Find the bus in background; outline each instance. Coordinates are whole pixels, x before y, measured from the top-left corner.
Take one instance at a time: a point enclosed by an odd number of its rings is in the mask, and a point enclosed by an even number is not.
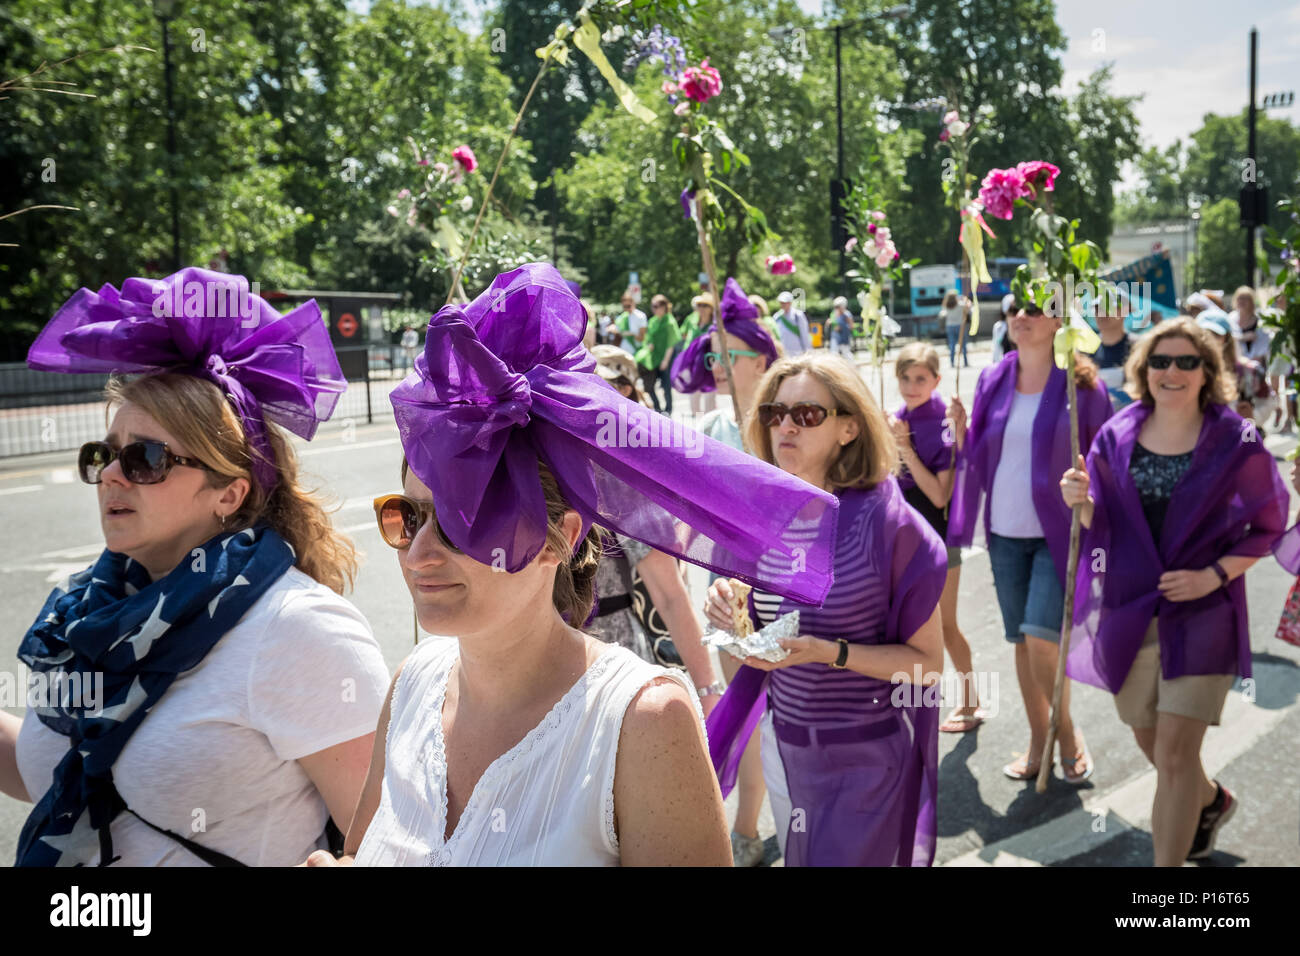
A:
[[[909,273],[910,293],[910,306],[912,315],[918,318],[926,318],[938,316],[946,292],[957,288],[958,280],[958,269],[951,265],[925,265],[912,268]]]
[[[980,283],[977,288],[977,294],[983,305],[983,300],[992,300],[1000,304],[1002,298],[1011,291],[1011,284],[1020,265],[1028,263],[1026,258],[999,258],[986,261],[992,281],[987,283]],[[969,296],[969,282],[962,282],[962,293]]]

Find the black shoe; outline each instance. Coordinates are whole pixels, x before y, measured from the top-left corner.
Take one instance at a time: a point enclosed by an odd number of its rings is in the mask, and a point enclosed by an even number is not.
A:
[[[1186,860],[1194,860],[1207,858],[1211,855],[1218,830],[1228,821],[1235,812],[1238,800],[1218,781],[1214,781],[1217,789],[1215,800],[1201,811],[1200,819],[1193,843]]]

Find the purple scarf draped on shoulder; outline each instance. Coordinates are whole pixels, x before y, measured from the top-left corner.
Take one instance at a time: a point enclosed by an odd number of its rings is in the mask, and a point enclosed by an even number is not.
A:
[[[1154,541],[1129,470],[1132,453],[1152,408],[1136,401],[1104,424],[1086,460],[1095,507],[1091,527],[1084,530],[1076,586],[1075,610],[1067,672],[1070,677],[1116,693],[1123,685],[1153,616],[1158,618],[1162,673],[1167,679],[1196,674],[1252,674],[1244,576],[1195,601],[1171,602],[1162,598],[1156,585],[1165,571],[1203,569],[1225,555],[1266,556],[1285,528],[1288,495],[1274,460],[1251,427],[1232,410],[1219,404],[1207,407],[1191,463],[1170,497],[1160,542]]]
[[[938,603],[946,578],[946,553],[941,540],[924,519],[906,503],[896,481],[891,476],[869,491],[841,491],[838,534],[847,534],[862,506],[873,498],[884,496],[872,518],[884,524],[873,540],[889,542],[889,552],[878,556],[878,573],[888,574],[885,643],[904,643],[928,620]],[[706,721],[711,756],[724,796],[735,787],[742,752],[765,709],[767,672],[743,665]],[[937,720],[930,721],[932,708],[921,707],[917,722],[923,776],[917,820],[917,839],[924,843],[928,838],[932,858],[937,790]],[[833,584],[826,603],[833,604],[837,584]],[[851,552],[852,548],[842,548],[837,537],[836,554]],[[750,618],[757,622],[751,595]],[[836,568],[836,581],[842,580],[841,568]],[[782,605],[782,612],[791,608],[789,600]]]
[[[912,443],[920,460],[930,472],[936,474],[954,467],[953,451],[954,443],[951,432],[944,427],[947,413],[947,405],[936,391],[927,402],[909,411],[905,405],[894,412],[894,417],[909,424]],[[915,486],[916,482],[911,474],[905,470],[897,476],[900,488],[905,491]]]
[[[986,536],[989,529],[992,484],[1001,454],[1004,434],[1016,388],[1019,352],[1012,352],[996,365],[986,368],[981,374],[976,389],[963,451],[959,456],[949,517],[947,543],[951,546],[971,545],[977,518],[981,513],[980,502],[984,497],[982,513]],[[1060,494],[1059,481],[1072,464],[1071,459],[1066,370],[1053,365],[1032,426],[1032,499],[1061,583],[1065,587],[1071,515]],[[1086,455],[1096,432],[1112,414],[1112,406],[1104,385],[1098,380],[1092,388],[1077,388],[1080,452]]]

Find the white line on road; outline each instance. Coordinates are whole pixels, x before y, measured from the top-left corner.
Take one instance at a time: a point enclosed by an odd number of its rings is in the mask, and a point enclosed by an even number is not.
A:
[[[1149,830],[1151,808],[1156,786],[1156,771],[1152,767],[1081,808],[948,861],[945,866],[1046,866],[1091,852],[1119,835],[1134,829]],[[1266,708],[1247,701],[1239,689],[1230,692],[1225,704],[1222,725],[1207,732],[1201,756],[1207,774],[1212,778],[1253,747],[1292,711],[1288,708]],[[1293,693],[1300,689],[1300,679],[1292,665],[1255,664],[1255,687],[1264,681],[1288,686]],[[1098,820],[1103,830],[1094,833]]]
[[[17,487],[7,488],[0,490],[0,496],[39,491],[44,489],[44,485],[27,485]]]

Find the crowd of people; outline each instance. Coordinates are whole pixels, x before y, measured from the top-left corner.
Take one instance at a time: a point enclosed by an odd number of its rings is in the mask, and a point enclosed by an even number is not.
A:
[[[1047,739],[1067,589],[1075,593],[1067,674],[1107,691],[1158,776],[1151,826],[1157,866],[1207,856],[1238,799],[1205,773],[1199,753],[1235,679],[1252,673],[1244,572],[1269,553],[1300,574],[1300,526],[1287,527],[1288,490],[1249,418],[1293,419],[1293,405],[1265,406],[1268,346],[1252,289],[1238,290],[1230,317],[1190,296],[1185,315],[1130,330],[1123,305],[1097,319],[1102,348],[1059,368],[1052,347],[1061,319],[1005,298],[996,361],[981,373],[971,407],[943,397],[940,353],[923,341],[897,351],[898,408],[882,409],[851,362],[853,318],[837,299],[825,348],[812,349],[808,318],[785,291],[775,312],[729,277],[719,299],[700,293],[685,321],[657,294],[646,317],[629,293],[620,314],[601,327],[553,267],[538,262],[501,274],[476,300],[434,314],[412,372],[391,396],[403,452],[373,510],[426,637],[390,676],[368,623],[342,595],[356,570],[355,552],[299,478],[289,431],[310,441],[345,386],[314,302],[283,316],[253,294],[249,314],[158,318],[153,303],[177,284],[231,281],[205,269],[78,292],[37,337],[28,364],[51,372],[135,374],[110,384],[108,433],[80,450],[79,476],[97,489],[105,552],[53,591],[22,642],[18,657],[36,673],[104,677],[104,699],[93,709],[68,700],[0,718],[0,791],[35,804],[18,840],[18,865],[756,865],[764,858],[757,819],[769,799],[786,865],[931,865],[938,831],[938,733],[970,733],[985,720],[957,604],[963,549],[983,526],[999,608],[1025,706],[1026,750],[1002,771],[1016,781],[1036,778]],[[702,633],[779,627],[798,612],[797,633],[780,639],[783,657],[721,654],[719,675]],[[1058,754],[1065,783],[1078,786],[1101,772],[1070,713],[1067,681],[1059,713]],[[947,654],[965,689],[942,720],[932,693]],[[679,442],[664,426],[676,393],[689,396],[698,432]],[[682,571],[691,562],[711,573],[703,609],[692,603]],[[1071,511],[1078,508],[1085,560],[1068,580]],[[1078,457],[1071,456],[1070,377],[1077,392]],[[639,440],[609,440],[613,420]],[[739,791],[730,827],[722,800]]]

